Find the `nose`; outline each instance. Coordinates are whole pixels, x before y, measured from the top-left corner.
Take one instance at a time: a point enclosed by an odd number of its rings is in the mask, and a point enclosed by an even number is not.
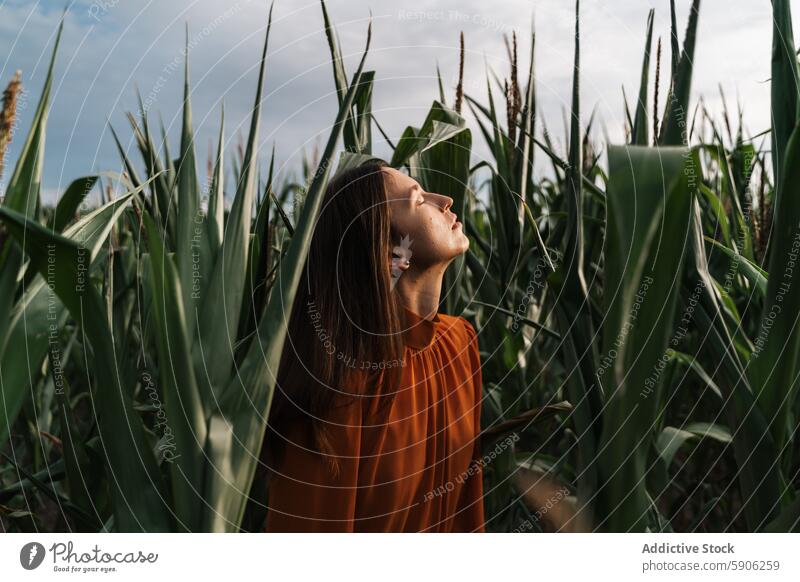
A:
[[[437,202],[442,208],[444,213],[445,212],[450,209],[454,202],[452,198],[444,195],[436,194],[437,198]]]

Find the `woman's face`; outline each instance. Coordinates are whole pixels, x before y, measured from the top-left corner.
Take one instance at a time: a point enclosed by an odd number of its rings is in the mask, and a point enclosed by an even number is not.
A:
[[[411,241],[411,262],[417,267],[425,268],[437,264],[448,263],[468,250],[469,242],[457,217],[450,209],[454,199],[447,196],[425,191],[416,180],[393,168],[383,167],[386,188],[392,224],[401,237],[408,237]]]

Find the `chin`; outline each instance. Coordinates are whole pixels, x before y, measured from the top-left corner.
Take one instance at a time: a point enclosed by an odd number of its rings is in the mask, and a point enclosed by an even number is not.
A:
[[[470,246],[470,242],[469,238],[465,235],[462,234],[463,243],[462,248],[462,250],[460,254],[463,254],[467,252]]]

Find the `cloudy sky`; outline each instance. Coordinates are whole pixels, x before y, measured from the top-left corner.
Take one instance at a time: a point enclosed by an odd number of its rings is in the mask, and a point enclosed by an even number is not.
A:
[[[232,148],[248,130],[269,6],[265,0],[176,0],[157,2],[153,0],[0,0],[0,82],[4,87],[18,68],[27,92],[21,100],[19,124],[0,188],[4,187],[38,101],[60,16],[67,6],[66,24],[59,53],[48,127],[43,193],[50,201],[75,178],[98,171],[120,171],[120,162],[108,125],[116,129],[134,157],[136,153],[125,113],[137,109],[136,88],[141,92],[155,129],[159,112],[168,130],[172,152],[177,150],[180,132],[185,28],[188,22],[190,74],[198,163],[203,168],[212,139],[216,143],[221,106],[224,99],[228,145]],[[562,136],[563,108],[569,106],[573,51],[573,3],[565,0],[328,0],[327,5],[341,39],[348,75],[354,71],[364,45],[368,19],[372,14],[374,35],[366,67],[376,70],[373,113],[393,140],[409,125],[419,125],[437,93],[436,64],[441,68],[448,99],[452,100],[457,79],[459,31],[464,31],[466,42],[465,91],[486,103],[486,66],[505,78],[510,70],[502,35],[517,31],[522,76],[527,69],[532,21],[536,31],[536,65],[540,110],[553,134]],[[325,142],[337,105],[319,1],[276,0],[269,47],[260,143],[264,164],[274,143],[281,174],[286,177],[297,171],[303,151]],[[746,126],[753,135],[769,127],[770,0],[704,0],[701,8],[693,87],[694,99],[702,94],[713,113],[721,110],[720,85],[731,108],[742,105]],[[637,92],[648,9],[655,8],[655,35],[664,41],[663,64],[669,61],[669,0],[583,0],[582,5],[582,105],[585,122],[594,107],[613,141],[622,139],[623,85],[629,97]],[[690,0],[678,0],[679,29],[683,35]],[[476,130],[474,154],[477,162],[485,150]],[[387,153],[386,143],[377,143],[377,154]]]

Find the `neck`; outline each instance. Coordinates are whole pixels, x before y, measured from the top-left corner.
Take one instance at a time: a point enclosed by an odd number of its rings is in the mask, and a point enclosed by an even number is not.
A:
[[[396,285],[396,289],[404,306],[425,319],[432,319],[438,312],[443,278],[447,265],[439,265],[419,270],[412,265],[410,269],[404,272],[399,278]]]

